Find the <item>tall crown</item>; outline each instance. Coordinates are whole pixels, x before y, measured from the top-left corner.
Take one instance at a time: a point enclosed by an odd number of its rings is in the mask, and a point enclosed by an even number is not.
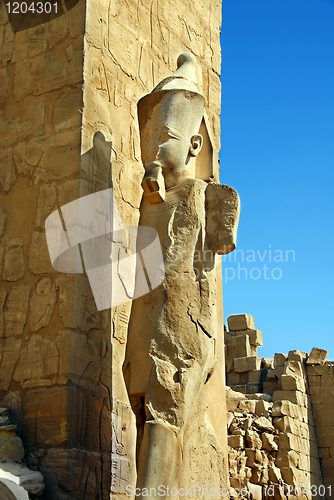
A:
[[[178,111],[177,115],[180,116],[181,111],[185,122],[191,123],[195,133],[197,132],[203,117],[205,104],[205,100],[198,88],[198,84],[196,74],[197,63],[194,55],[185,51],[178,57],[177,64],[177,70],[171,75],[160,82],[151,92],[140,99],[138,103],[138,115],[140,128],[144,127],[149,119],[152,109],[164,99],[166,109],[164,115],[171,120],[176,119],[175,113],[176,107]]]

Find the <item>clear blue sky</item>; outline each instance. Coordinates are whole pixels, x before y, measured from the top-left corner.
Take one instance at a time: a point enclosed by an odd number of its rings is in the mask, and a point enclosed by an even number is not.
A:
[[[263,332],[264,346],[258,350],[260,357],[271,357],[276,353],[297,349],[309,352],[313,346],[329,350],[328,360],[334,360],[334,273],[333,250],[334,205],[333,198],[334,174],[334,0],[223,0],[222,55],[221,182],[234,187],[239,193],[241,200],[241,212],[238,235],[238,248],[244,252],[244,263],[241,252],[222,263],[227,274],[224,285],[224,319],[233,314],[248,313],[255,317],[255,327]]]

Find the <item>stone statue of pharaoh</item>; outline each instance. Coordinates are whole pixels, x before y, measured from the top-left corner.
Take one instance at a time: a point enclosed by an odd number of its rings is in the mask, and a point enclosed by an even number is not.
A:
[[[174,74],[164,80],[149,94],[140,99],[138,107],[142,160],[146,171],[143,182],[144,193],[140,209],[139,225],[153,227],[158,233],[164,258],[165,280],[149,293],[133,301],[130,319],[124,369],[124,375],[131,404],[136,417],[137,435],[136,453],[138,490],[157,488],[161,485],[177,488],[182,474],[184,437],[188,425],[196,412],[205,412],[205,405],[202,400],[204,387],[213,372],[218,354],[216,348],[216,290],[215,253],[228,253],[234,249],[239,215],[239,197],[232,188],[192,177],[193,163],[201,150],[203,138],[198,132],[204,115],[205,101],[196,84],[196,59],[191,53],[183,53],[178,60],[178,68]]]

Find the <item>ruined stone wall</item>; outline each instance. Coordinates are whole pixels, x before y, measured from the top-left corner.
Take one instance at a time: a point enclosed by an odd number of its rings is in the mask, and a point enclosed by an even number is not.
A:
[[[220,57],[219,34],[221,19],[221,2],[177,0],[165,2],[137,0],[81,1],[68,13],[42,25],[13,34],[3,4],[0,10],[0,173],[0,375],[1,405],[8,408],[25,446],[25,459],[29,466],[42,472],[46,482],[45,499],[81,499],[109,498],[110,487],[115,498],[123,494],[126,484],[134,481],[132,420],[121,373],[131,303],[107,311],[97,312],[86,275],[61,274],[52,268],[47,251],[44,224],[49,213],[78,198],[112,186],[124,225],[137,224],[141,192],[140,183],[143,173],[140,157],[136,102],[160,80],[175,70],[178,55],[185,50],[193,51],[200,64],[199,75],[207,102],[208,121],[215,158],[219,147],[220,123]],[[210,384],[220,386],[224,376],[224,364],[222,360]],[[225,401],[223,392],[217,407],[223,416]],[[216,160],[210,173],[218,181],[218,164]],[[224,421],[219,420],[220,438],[224,440]]]
[[[225,333],[227,382],[231,389],[227,393],[229,461],[229,468],[232,496],[237,497],[242,487],[254,490],[255,497],[268,497],[284,498],[288,495],[295,497],[301,493],[298,487],[304,488],[305,498],[331,498],[328,487],[331,481],[330,462],[330,434],[331,430],[330,403],[325,417],[322,415],[321,406],[315,407],[312,399],[313,395],[320,394],[320,378],[310,378],[310,373],[330,370],[330,365],[312,366],[324,362],[327,351],[313,349],[310,355],[294,350],[288,354],[276,353],[274,358],[257,358],[256,346],[262,343],[261,332],[254,329],[254,318],[248,314],[228,317],[229,328],[234,330]],[[321,456],[326,456],[329,461],[326,469],[326,462]],[[324,448],[317,449],[320,442]],[[321,426],[326,422],[328,428]],[[325,448],[325,434],[327,438],[327,443]],[[329,382],[325,378],[324,386]],[[236,357],[231,361],[232,354]]]
[[[307,371],[310,395],[314,415],[317,439],[322,470],[327,493],[328,494],[330,486],[332,490],[332,496],[334,496],[334,362],[326,362],[321,364],[316,364],[307,366]]]

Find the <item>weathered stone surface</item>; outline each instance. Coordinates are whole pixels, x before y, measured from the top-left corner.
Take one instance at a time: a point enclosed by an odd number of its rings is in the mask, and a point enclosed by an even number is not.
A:
[[[281,379],[282,390],[285,391],[298,391],[305,392],[306,390],[306,386],[304,378],[297,376],[299,375],[286,374],[282,374]]]
[[[225,337],[226,346],[225,344],[225,353],[227,358],[233,358],[231,359],[242,357],[247,357],[251,355],[249,339],[248,335],[229,336],[228,333]]]
[[[298,361],[302,363],[303,363],[307,356],[306,353],[298,350],[293,350],[288,352],[288,361]]]
[[[5,331],[5,325],[4,306],[7,295],[5,288],[1,287],[0,288],[0,338],[4,335]]]
[[[309,365],[323,365],[326,360],[328,355],[328,351],[323,349],[313,348],[310,354],[307,359],[306,364]]]
[[[0,238],[4,237],[6,224],[7,219],[7,215],[5,210],[1,205],[0,207]]]
[[[278,448],[278,446],[275,441],[273,435],[266,432],[263,432],[262,435],[262,448],[269,451],[276,451]]]
[[[253,370],[259,370],[261,365],[261,359],[256,356],[251,356],[249,357],[243,357],[235,358],[234,361],[234,370],[241,373]]]
[[[261,367],[266,368],[272,369],[273,367],[274,360],[271,358],[262,358],[261,361]]]
[[[47,277],[45,278],[41,278],[36,284],[35,290],[31,297],[30,304],[30,309],[29,322],[31,331],[36,332],[42,328],[48,326],[53,312],[56,301],[56,293],[55,286],[51,278]]]
[[[31,244],[29,252],[29,268],[30,272],[34,274],[38,274],[53,273],[54,271],[53,267],[52,267],[49,255],[45,233],[37,231],[33,233],[32,238]]]
[[[247,430],[246,433],[246,439],[247,447],[254,449],[259,449],[259,451],[262,447],[262,441],[257,432],[251,430]]]
[[[248,332],[250,344],[256,346],[261,346],[263,345],[262,332],[263,331],[257,330],[251,330]]]
[[[25,285],[15,285],[11,287],[6,304],[5,317],[5,332],[6,336],[15,335],[22,335],[27,316],[29,299],[31,288],[31,284]]]
[[[0,149],[0,187],[4,193],[8,193],[16,181],[16,176],[13,163],[12,148]]]
[[[45,225],[45,221],[46,219],[54,209],[57,197],[56,187],[55,182],[51,184],[47,184],[40,187],[40,193],[38,203],[36,222],[36,228],[44,229]]]
[[[288,358],[289,357],[285,354],[281,353],[275,353],[274,360],[274,368],[280,367],[284,365]]]
[[[102,329],[106,328],[107,315],[106,311],[98,311],[96,306],[88,280],[85,276],[79,275],[59,275],[56,280],[56,287],[59,291],[59,311],[63,324],[67,328],[77,328],[83,331],[87,332],[93,329]],[[77,304],[77,313],[73,314],[74,304]]]
[[[248,314],[241,314],[239,315],[234,315],[227,318],[228,326],[230,331],[250,330],[254,330],[254,317]]]
[[[228,438],[228,445],[235,449],[240,449],[244,448],[244,437],[240,435],[230,435]]]
[[[50,385],[56,382],[56,378],[59,370],[59,355],[56,344],[43,337],[40,335],[32,335],[27,342],[25,350],[22,352],[19,365],[14,372],[13,379],[23,387],[41,387]]]
[[[299,406],[304,406],[306,409],[308,406],[308,400],[307,396],[299,391],[287,391],[282,390],[282,391],[279,390],[274,392],[273,397],[273,402],[287,400],[294,404],[298,405]]]
[[[273,404],[266,401],[261,400],[257,401],[256,402],[256,406],[255,413],[259,416],[269,417]]]
[[[274,431],[274,427],[269,419],[263,416],[260,417],[255,419],[254,422],[257,427],[262,430],[269,431]]]
[[[0,462],[5,462],[9,461],[18,462],[22,460],[24,456],[24,451],[21,439],[15,434],[16,425],[11,425],[8,418],[8,425],[0,423]]]
[[[298,361],[288,361],[284,366],[284,371],[283,373],[287,374],[296,375],[294,376],[304,377],[304,368],[302,364]]]
[[[7,241],[5,259],[3,277],[4,280],[9,281],[16,281],[24,277],[25,273],[25,266],[23,250],[23,242],[21,238],[13,238],[8,240]]]
[[[240,410],[241,411],[245,413],[255,413],[256,405],[257,402],[253,400],[241,400],[239,403],[238,407]]]

